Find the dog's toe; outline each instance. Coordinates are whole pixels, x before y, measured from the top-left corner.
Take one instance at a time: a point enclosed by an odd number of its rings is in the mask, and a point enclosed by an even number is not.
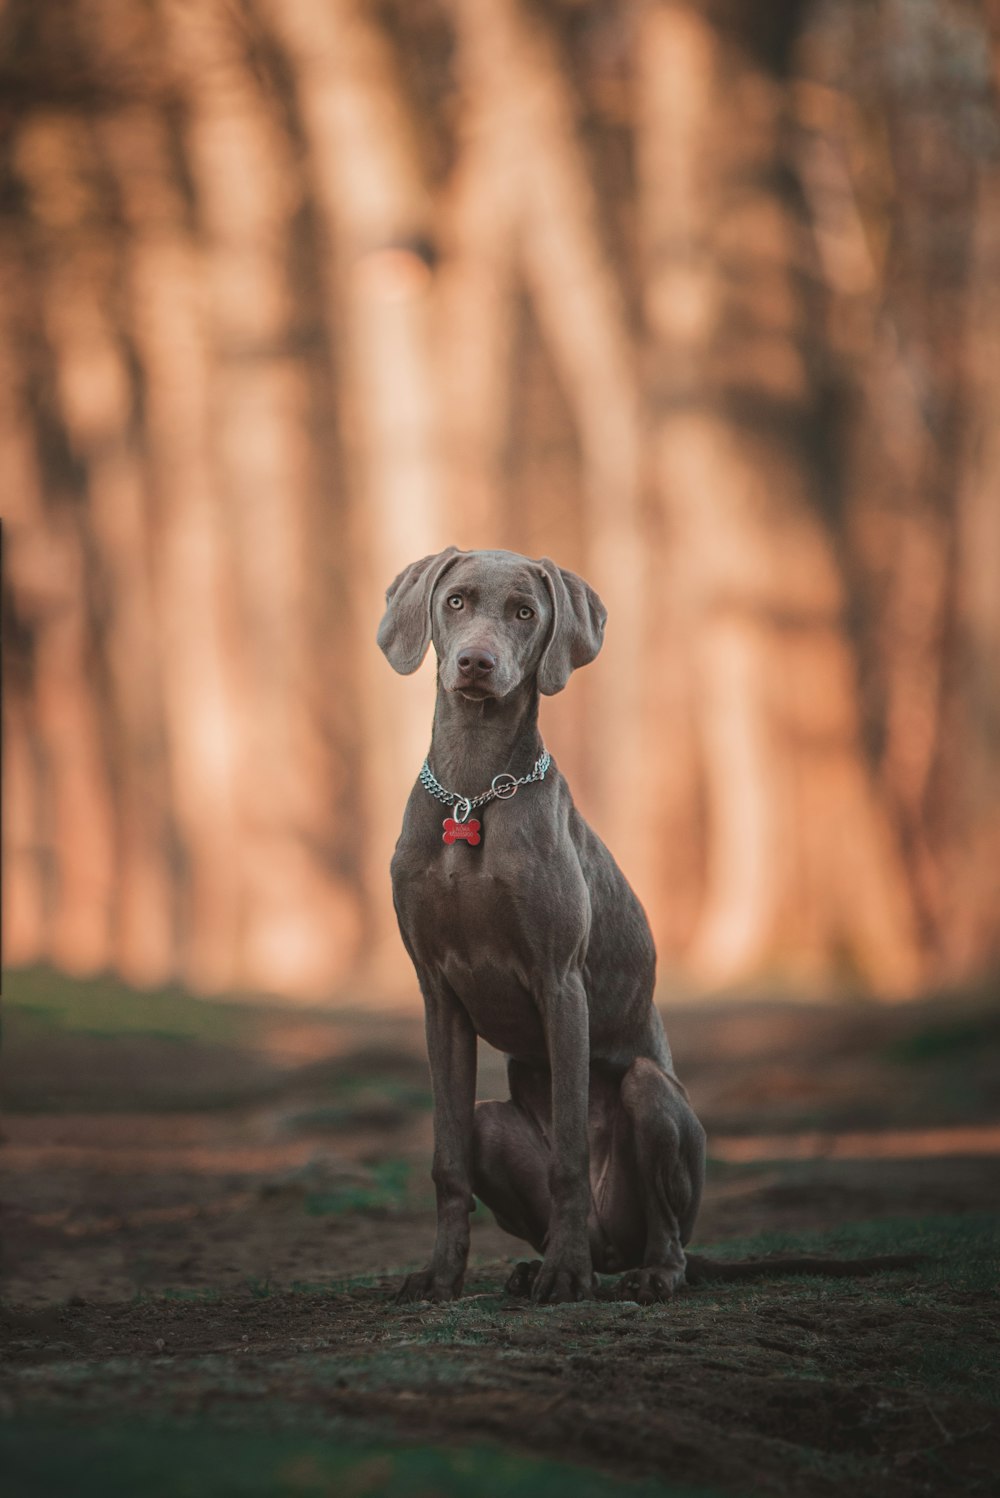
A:
[[[534,1283],[541,1267],[541,1260],[521,1261],[516,1264],[505,1285],[505,1293],[518,1298],[530,1298]]]
[[[634,1301],[640,1304],[651,1304],[665,1302],[672,1298],[675,1292],[684,1282],[684,1266],[645,1266],[622,1275],[615,1292],[618,1299]]]
[[[556,1261],[542,1263],[534,1278],[531,1293],[532,1301],[541,1304],[569,1303],[595,1299],[597,1280],[591,1268]]]
[[[444,1278],[429,1268],[408,1275],[400,1286],[394,1298],[397,1303],[424,1301],[439,1303],[451,1301],[461,1293],[461,1283]]]

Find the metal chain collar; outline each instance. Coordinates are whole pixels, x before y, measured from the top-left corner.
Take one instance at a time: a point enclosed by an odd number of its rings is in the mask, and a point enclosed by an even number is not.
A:
[[[420,772],[419,781],[430,794],[453,809],[455,820],[464,823],[471,815],[473,809],[494,799],[508,800],[515,795],[519,786],[532,782],[543,780],[551,762],[551,756],[545,748],[529,774],[518,778],[504,771],[493,778],[490,789],[472,798],[462,796],[443,787],[434,776],[426,759]]]

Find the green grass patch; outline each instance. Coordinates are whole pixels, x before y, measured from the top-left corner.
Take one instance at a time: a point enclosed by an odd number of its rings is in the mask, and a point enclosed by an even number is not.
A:
[[[960,1061],[983,1052],[1000,1048],[1000,1009],[991,1009],[986,1011],[925,1025],[902,1036],[885,1048],[883,1055],[886,1060],[901,1064],[926,1064],[941,1061]]]
[[[954,1396],[960,1393],[981,1403],[1000,1406],[1000,1372],[997,1365],[995,1346],[984,1346],[956,1333],[925,1330],[918,1340],[914,1341],[907,1350],[905,1367],[891,1372],[886,1381],[897,1387],[910,1389],[915,1385]]]
[[[721,1315],[734,1303],[767,1317],[779,1288],[784,1307],[842,1307],[842,1336],[816,1344],[818,1366],[789,1366],[788,1373],[823,1380],[834,1366],[844,1378],[867,1376],[875,1369],[880,1383],[911,1392],[963,1395],[984,1404],[1000,1405],[1000,1370],[993,1345],[969,1327],[985,1317],[1000,1277],[1000,1214],[982,1212],[955,1216],[883,1219],[845,1224],[834,1232],[788,1234],[771,1232],[707,1247],[708,1256],[722,1260],[771,1254],[825,1254],[846,1258],[902,1253],[926,1254],[924,1262],[857,1280],[808,1275],[711,1285],[700,1303],[717,1307]],[[863,1327],[866,1315],[890,1312],[886,1336],[865,1352]],[[851,1351],[852,1327],[857,1317],[862,1336],[861,1348]],[[951,1316],[939,1312],[950,1304],[956,1307]]]
[[[279,1098],[293,1085],[300,1107],[284,1121],[290,1133],[343,1133],[366,1129],[401,1129],[432,1106],[425,1061],[392,1045],[378,1044],[286,1068],[269,1056],[262,1042],[270,1029],[287,1021],[287,1007],[258,997],[223,1001],[195,997],[176,986],[149,991],[136,990],[110,975],[78,980],[40,966],[10,971],[4,976],[4,1042],[10,1061],[5,1101],[10,1110],[22,1112],[162,1112],[225,1109]],[[338,1033],[346,1024],[353,1038],[361,1023],[340,1010],[310,1016],[310,1022]]]
[[[80,1034],[119,1036],[133,1034],[180,1041],[190,1040],[229,1045],[245,1044],[256,1034],[265,1010],[263,1005],[196,998],[175,986],[149,991],[133,989],[110,974],[84,979],[66,976],[46,967],[32,967],[5,972],[3,988],[8,1017],[21,1014],[46,1028]]]
[[[305,1198],[305,1209],[311,1215],[340,1215],[353,1212],[394,1212],[410,1204],[409,1189],[412,1167],[409,1161],[401,1159],[388,1159],[369,1166],[370,1181],[348,1181],[323,1191],[308,1193]]]
[[[152,1293],[144,1292],[144,1298],[153,1301],[157,1300],[183,1302],[208,1303],[217,1303],[223,1299],[223,1292],[215,1287],[168,1287]]]
[[[450,1448],[428,1445],[377,1444],[315,1434],[239,1432],[203,1425],[135,1424],[86,1429],[70,1424],[6,1425],[0,1426],[0,1464],[4,1470],[4,1498],[136,1498],[286,1498],[369,1498],[509,1498],[624,1498],[710,1498],[706,1491],[671,1486],[655,1481],[626,1482],[581,1468],[481,1446]]]
[[[429,1088],[402,1084],[392,1078],[333,1076],[325,1083],[337,1096],[337,1102],[325,1103],[292,1115],[283,1122],[287,1131],[313,1134],[350,1132],[367,1127],[403,1126],[407,1123],[412,1113],[431,1111],[432,1097]]]
[[[946,1279],[957,1288],[979,1289],[995,1282],[1000,1266],[1000,1213],[977,1212],[961,1215],[884,1218],[844,1224],[833,1231],[788,1233],[774,1231],[708,1245],[691,1244],[691,1251],[720,1259],[758,1257],[769,1254],[825,1254],[847,1258],[899,1253],[925,1254],[928,1261],[907,1271],[935,1282]]]

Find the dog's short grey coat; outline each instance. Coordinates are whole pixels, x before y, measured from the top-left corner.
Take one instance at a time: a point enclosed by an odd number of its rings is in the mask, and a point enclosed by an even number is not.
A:
[[[591,1297],[595,1272],[625,1271],[620,1293],[641,1300],[665,1299],[685,1277],[685,1251],[698,1207],[704,1173],[704,1133],[677,1078],[653,995],[655,952],[644,911],[608,850],[577,812],[566,782],[554,764],[545,780],[480,809],[482,844],[442,843],[443,805],[417,783],[409,799],[391,870],[399,926],[423,991],[434,1100],[437,1239],[429,1267],[405,1279],[403,1298],[447,1300],[461,1292],[469,1245],[469,1213],[476,1195],[492,1209],[500,1225],[544,1254],[540,1265],[523,1266],[511,1284],[543,1302]],[[441,784],[469,797],[487,789],[497,773],[527,774],[542,751],[537,720],[539,694],[560,692],[574,669],[592,661],[601,649],[606,610],[583,580],[550,562],[501,551],[463,552],[450,548],[410,565],[390,586],[378,640],[394,669],[405,674],[417,669],[432,641],[438,656],[438,687],[429,762]],[[511,1100],[475,1103],[477,1035],[507,1054]]]

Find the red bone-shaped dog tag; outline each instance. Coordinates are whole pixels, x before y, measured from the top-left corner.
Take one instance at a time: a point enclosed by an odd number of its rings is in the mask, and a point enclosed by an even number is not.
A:
[[[443,840],[445,844],[454,844],[456,840],[464,840],[473,846],[480,844],[480,821],[473,819],[462,823],[450,817],[443,820]]]

